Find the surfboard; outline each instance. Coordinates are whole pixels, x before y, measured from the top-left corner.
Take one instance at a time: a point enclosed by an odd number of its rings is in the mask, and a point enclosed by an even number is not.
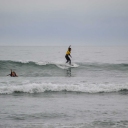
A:
[[[70,65],[71,64],[66,63],[65,66],[70,67],[77,67],[80,66],[74,63]]]
[[[76,65],[78,64],[72,63],[71,65],[67,63],[63,63],[65,64],[57,64],[56,66],[63,69],[74,68],[78,67],[80,65]]]

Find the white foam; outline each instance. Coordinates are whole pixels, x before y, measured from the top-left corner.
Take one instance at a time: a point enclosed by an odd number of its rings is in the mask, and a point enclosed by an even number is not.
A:
[[[34,62],[38,65],[47,65],[49,63],[45,62]]]
[[[52,92],[56,91],[58,92],[62,91],[77,92],[84,92],[91,93],[108,92],[117,92],[124,89],[128,90],[128,83],[122,84],[117,84],[119,85],[112,83],[114,84],[107,84],[91,83],[84,83],[72,84],[74,83],[70,84],[64,84],[60,83],[62,84],[56,83],[58,84],[48,83],[32,83],[28,81],[26,82],[21,83],[23,84],[15,85],[11,83],[6,83],[6,85],[1,85],[0,88],[0,94],[10,94],[16,92],[33,93],[39,93],[47,91],[52,91]]]

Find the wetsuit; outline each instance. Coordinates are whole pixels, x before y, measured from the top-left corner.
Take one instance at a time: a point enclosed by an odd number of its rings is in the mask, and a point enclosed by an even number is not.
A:
[[[71,58],[70,60],[69,56],[71,52],[68,50],[66,53],[65,57],[67,61],[66,63],[70,62],[68,63],[71,64]]]
[[[16,73],[15,72],[11,72],[11,74],[8,74],[12,77],[17,77]]]

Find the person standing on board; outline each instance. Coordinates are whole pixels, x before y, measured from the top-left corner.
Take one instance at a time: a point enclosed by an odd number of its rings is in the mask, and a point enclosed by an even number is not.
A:
[[[69,58],[73,56],[69,55],[71,54],[71,44],[68,48],[67,52],[66,53],[65,57],[67,61],[65,62],[68,63],[68,61],[71,66],[71,59]],[[69,57],[69,56],[70,56],[70,57]]]

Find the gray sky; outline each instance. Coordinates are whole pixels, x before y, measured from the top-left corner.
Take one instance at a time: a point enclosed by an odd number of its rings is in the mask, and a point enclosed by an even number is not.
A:
[[[75,45],[128,45],[128,0],[0,0],[0,45],[70,45],[68,44]]]

